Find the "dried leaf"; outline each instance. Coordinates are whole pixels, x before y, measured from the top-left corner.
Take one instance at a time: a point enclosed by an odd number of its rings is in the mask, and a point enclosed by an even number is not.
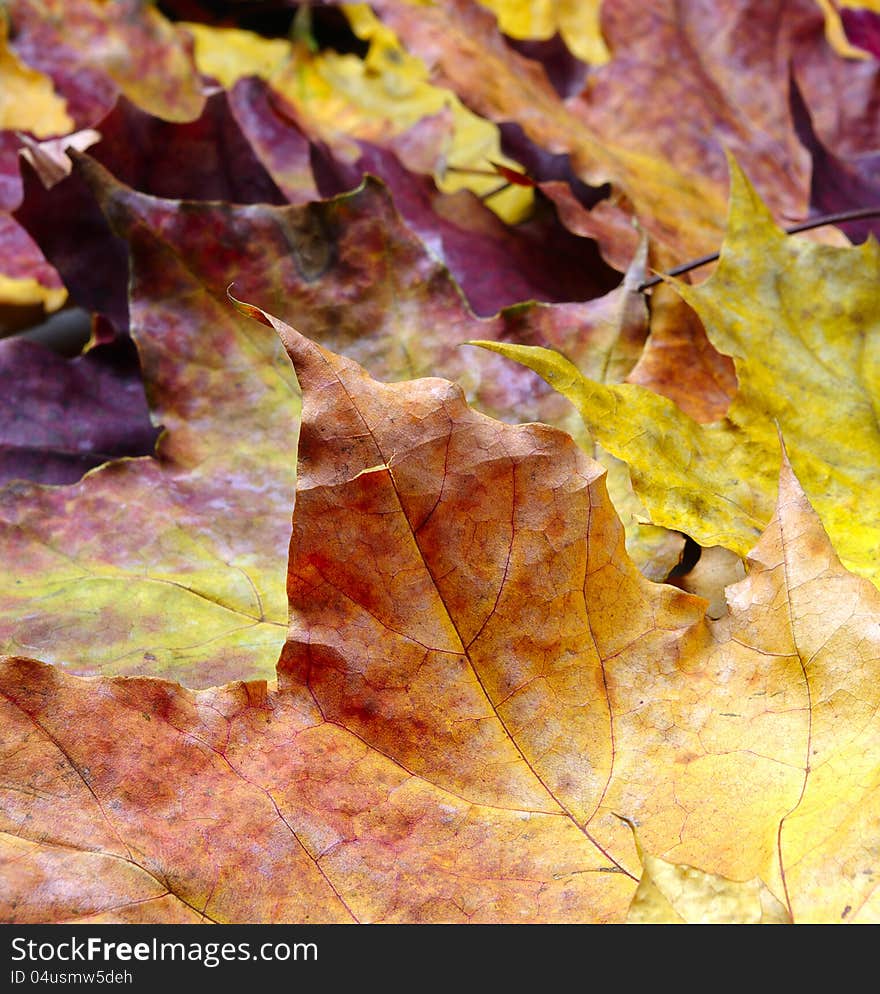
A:
[[[66,111],[64,99],[55,93],[50,79],[22,62],[8,44],[8,21],[4,13],[0,12],[0,137],[0,304],[26,309],[42,305],[49,312],[63,305],[66,295],[57,275],[28,236],[9,214],[19,204],[21,193],[17,162],[20,140],[13,135],[14,131],[25,130],[39,137],[68,132],[74,125]]]
[[[613,57],[600,68],[577,62],[560,39],[512,40],[474,0],[435,5],[388,0],[345,9],[367,57],[318,50],[323,30],[362,52],[335,10],[310,37],[302,7],[291,44],[248,40],[206,97],[190,56],[192,35],[141,3],[11,1],[14,59],[49,78],[76,128],[99,123],[105,139],[63,179],[66,156],[0,131],[0,203],[19,256],[0,266],[17,278],[59,280],[11,219],[13,209],[60,271],[75,303],[94,311],[93,344],[130,327],[139,349],[159,447],[155,456],[109,459],[72,486],[0,485],[0,652],[0,782],[0,916],[9,921],[621,922],[626,920],[878,922],[880,591],[844,568],[784,457],[779,476],[779,432],[845,560],[877,582],[875,359],[877,244],[843,250],[784,238],[741,175],[735,177],[731,234],[709,283],[653,292],[647,346],[642,229],[656,269],[717,245],[726,183],[721,146],[735,149],[778,216],[839,199],[872,198],[880,62],[835,54],[815,0],[789,0],[774,13],[759,4],[604,4],[601,29]],[[5,390],[14,463],[79,460],[79,442],[110,456],[79,376],[104,346],[60,366],[29,346],[9,344],[17,376]],[[693,541],[665,587],[684,536],[662,528],[651,547],[622,461],[605,473],[562,431],[523,419],[556,423],[600,456],[571,405],[525,367],[458,343],[481,337],[556,377],[630,463],[655,517],[704,540],[720,533],[737,551],[707,548],[689,571]],[[505,227],[468,193],[443,193],[448,164],[474,166],[536,199],[529,222]],[[590,301],[520,305],[477,319],[444,261],[485,313],[524,293],[559,300],[604,289],[582,240],[561,232],[548,199],[571,230],[599,238],[605,258],[628,272],[622,287]],[[16,391],[32,367],[73,392],[85,432],[71,439],[72,415],[51,418]],[[432,85],[414,50],[501,125],[502,146],[530,175],[491,154],[500,133]],[[23,160],[24,203],[17,169],[20,140],[59,182],[46,192]],[[299,377],[305,395],[298,492],[290,529]]]
[[[162,673],[194,687],[271,672],[286,614],[283,573],[294,465],[280,454],[297,427],[293,382],[274,340],[256,339],[225,311],[225,290],[232,282],[301,324],[312,334],[365,360],[378,374],[397,379],[439,370],[458,377],[485,409],[508,416],[574,423],[568,405],[524,370],[515,372],[499,357],[476,362],[457,345],[478,333],[566,348],[576,356],[598,353],[621,332],[623,300],[634,295],[631,288],[589,304],[523,308],[486,322],[472,317],[450,277],[396,217],[386,195],[374,180],[352,196],[305,207],[240,206],[163,200],[134,193],[82,157],[73,177],[48,190],[29,193],[28,216],[42,225],[62,211],[94,219],[93,234],[52,229],[49,250],[72,290],[86,305],[107,306],[106,280],[132,255],[132,300],[114,303],[114,321],[130,322],[140,352],[153,420],[165,429],[155,460],[108,464],[65,493],[18,488],[3,495],[7,555],[21,567],[7,575],[0,611],[4,646],[89,673]],[[197,647],[213,640],[230,648],[202,671]],[[129,508],[137,508],[138,527],[117,525]],[[644,326],[632,321],[633,350]],[[237,526],[239,515],[253,522],[246,530]],[[110,513],[107,530],[92,531]],[[99,203],[88,199],[87,179]]]
[[[786,463],[777,514],[752,556],[750,575],[731,591],[730,617],[707,624],[699,600],[641,579],[622,552],[622,532],[605,495],[600,472],[562,433],[539,425],[505,426],[468,410],[458,389],[439,379],[384,385],[252,307],[242,306],[283,335],[304,391],[301,471],[288,578],[292,615],[275,691],[256,681],[193,693],[156,679],[82,679],[33,661],[9,658],[2,665],[4,777],[12,789],[4,813],[6,921],[623,921],[637,890],[638,858],[619,812],[637,827],[642,850],[694,868],[699,890],[762,891],[761,906],[796,921],[877,920],[877,884],[870,854],[875,845],[880,592],[842,569]],[[728,886],[719,877],[766,885]]]
[[[737,381],[733,360],[713,347],[697,314],[670,286],[660,284],[652,293],[650,308],[650,336],[637,363],[626,378],[627,382],[641,385],[673,401],[689,417],[701,423],[710,423],[724,417],[737,392]]]
[[[323,160],[326,167],[318,176],[319,189],[325,197],[352,189],[367,175],[378,176],[387,184],[396,208],[410,227],[449,268],[476,314],[489,317],[505,307],[531,300],[546,302],[584,301],[604,295],[619,284],[619,275],[603,263],[594,241],[572,235],[543,197],[538,198],[530,219],[513,227],[503,224],[473,193],[463,189],[452,195],[439,192],[429,177],[416,175],[406,169],[395,154],[361,142],[362,157],[346,169],[330,158]],[[546,266],[548,256],[558,261],[551,267]]]
[[[111,461],[68,488],[18,484],[0,490],[0,540],[4,562],[16,564],[0,581],[2,645],[75,667],[80,672],[167,673],[198,687],[235,677],[271,674],[287,616],[283,587],[283,557],[289,538],[289,508],[294,485],[294,465],[284,450],[297,425],[298,391],[293,374],[273,335],[257,333],[229,309],[221,290],[199,278],[176,247],[172,232],[161,233],[162,204],[173,218],[178,204],[132,193],[83,157],[74,175],[43,195],[65,198],[69,182],[89,182],[99,203],[90,209],[111,218],[120,237],[99,233],[91,251],[99,264],[82,277],[106,278],[108,258],[125,267],[125,251],[133,257],[129,322],[139,349],[153,421],[164,429],[155,457]],[[206,664],[202,648],[207,643],[215,648]],[[209,230],[200,234],[216,247]]]
[[[634,385],[606,386],[587,380],[563,356],[501,343],[486,346],[533,367],[574,402],[597,442],[630,465],[634,487],[656,524],[687,533],[704,546],[722,545],[744,556],[772,514],[778,429],[785,437],[794,465],[846,566],[880,584],[880,514],[875,483],[880,444],[874,408],[877,390],[876,330],[872,319],[880,259],[875,241],[853,249],[816,245],[780,232],[735,163],[729,229],[719,267],[707,283],[699,287],[676,283],[677,292],[698,313],[715,348],[733,356],[740,388],[723,421],[701,426],[666,399]],[[830,426],[824,412],[835,411]]]
[[[71,174],[72,163],[66,152],[69,147],[81,152],[86,150],[101,140],[102,135],[93,129],[84,129],[61,137],[37,142],[25,134],[18,135],[23,145],[19,154],[27,161],[37,174],[45,187],[50,188]]]
[[[0,304],[29,311],[36,306],[51,312],[61,307],[67,298],[67,294],[55,270],[46,261],[33,240],[10,214],[0,211],[0,256],[4,272],[0,273]]]
[[[796,29],[792,39],[792,74],[803,97],[820,140],[837,155],[846,158],[875,152],[880,146],[880,123],[874,110],[880,89],[880,63],[874,59],[841,58],[827,42],[824,32],[824,18],[815,0],[791,0],[789,10]],[[839,99],[841,93],[846,93],[846,100]]]
[[[835,154],[826,147],[814,129],[809,111],[796,84],[793,81],[791,95],[792,112],[800,140],[810,152],[813,164],[810,201],[813,211],[821,215],[833,214],[880,205],[880,155],[871,153],[845,158]],[[870,217],[837,224],[854,243],[864,242],[869,233],[880,234],[880,217]]]
[[[300,124],[294,109],[257,77],[247,77],[237,81],[227,95],[229,107],[251,147],[289,203],[303,204],[320,198],[312,168],[312,145],[307,135],[305,126]]]
[[[284,204],[286,200],[238,124],[229,95],[222,91],[208,97],[197,119],[183,123],[167,121],[148,113],[121,96],[113,109],[99,124],[102,141],[89,152],[120,181],[144,193],[169,199],[214,200],[235,203],[259,203]]]

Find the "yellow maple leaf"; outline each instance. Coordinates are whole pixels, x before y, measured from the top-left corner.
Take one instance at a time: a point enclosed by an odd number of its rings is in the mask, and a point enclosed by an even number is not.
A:
[[[269,39],[250,31],[234,28],[218,28],[195,22],[185,22],[180,26],[192,35],[194,42],[194,56],[198,67],[205,75],[215,78],[227,89],[232,88],[238,79],[254,75],[270,81],[291,56],[291,44],[283,39]]]
[[[705,546],[722,545],[744,556],[772,515],[780,429],[797,473],[847,567],[880,585],[880,496],[876,468],[880,463],[880,433],[876,413],[880,398],[880,327],[877,316],[877,288],[880,277],[880,250],[873,239],[858,247],[836,247],[788,237],[779,229],[738,166],[731,161],[732,189],[728,230],[717,271],[701,286],[673,285],[701,319],[714,346],[734,359],[740,388],[725,417],[710,426],[697,423],[666,398],[633,384],[607,385],[588,380],[568,359],[549,350],[495,343],[479,343],[530,366],[573,402],[598,443],[630,466],[634,487],[656,524],[685,532]]]

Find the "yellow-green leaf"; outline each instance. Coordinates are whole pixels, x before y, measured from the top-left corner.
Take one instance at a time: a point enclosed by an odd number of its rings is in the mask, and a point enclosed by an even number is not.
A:
[[[575,404],[596,441],[630,466],[634,488],[645,504],[654,523],[685,532],[705,546],[722,545],[744,556],[772,515],[781,431],[795,470],[846,566],[880,584],[880,488],[876,485],[880,458],[880,320],[877,309],[880,280],[880,251],[873,239],[859,247],[834,247],[784,235],[739,168],[731,162],[732,186],[729,224],[719,266],[708,282],[696,287],[675,283],[676,289],[700,317],[714,346],[734,359],[740,388],[724,419],[708,426],[696,423],[669,400],[633,384],[605,385],[588,380],[568,359],[547,350],[493,343],[487,346],[534,369]]]

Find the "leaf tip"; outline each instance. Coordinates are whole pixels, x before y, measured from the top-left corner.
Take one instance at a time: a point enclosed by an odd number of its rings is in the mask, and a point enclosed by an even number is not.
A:
[[[778,502],[789,501],[793,499],[806,500],[806,495],[793,469],[780,424],[775,421],[781,457],[779,476]]]
[[[753,232],[756,224],[765,229],[769,228],[783,238],[785,234],[775,221],[771,213],[736,158],[731,150],[725,145],[724,150],[727,161],[730,180],[729,207],[726,241],[747,231]]]
[[[273,325],[269,315],[261,309],[238,298],[232,293],[232,289],[235,285],[234,281],[227,286],[227,297],[239,312],[258,321],[263,324],[272,327]]]
[[[301,375],[308,365],[321,357],[327,358],[328,352],[286,322],[257,306],[238,299],[232,292],[234,282],[227,287],[227,296],[230,301],[241,314],[273,329],[280,339],[293,364],[298,378],[302,384]]]
[[[101,141],[102,135],[94,129],[85,129],[58,138],[39,141],[24,132],[16,132],[16,136],[22,144],[18,154],[27,161],[37,174],[46,190],[49,190],[71,174],[76,156],[97,142]]]

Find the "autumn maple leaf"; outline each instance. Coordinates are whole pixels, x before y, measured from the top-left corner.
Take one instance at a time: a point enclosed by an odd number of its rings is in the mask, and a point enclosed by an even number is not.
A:
[[[78,302],[129,329],[137,344],[152,418],[163,429],[156,456],[109,463],[64,491],[20,483],[0,494],[0,548],[17,567],[0,580],[0,636],[5,651],[23,652],[85,672],[166,674],[193,688],[272,674],[286,619],[283,571],[295,464],[281,452],[298,429],[298,390],[276,337],[230,312],[224,294],[231,283],[302,327],[311,337],[366,362],[375,373],[394,379],[438,373],[457,378],[483,410],[510,418],[528,417],[575,427],[579,420],[565,402],[530,373],[488,353],[476,360],[458,345],[469,338],[486,336],[563,348],[614,381],[633,367],[647,331],[645,303],[635,291],[636,270],[620,289],[584,304],[518,307],[483,321],[473,316],[452,278],[398,216],[387,191],[374,179],[351,194],[302,206],[169,200],[132,191],[88,157],[79,157],[70,177],[47,191],[30,172],[22,217],[37,236]],[[119,107],[114,120],[146,143],[155,132],[185,151],[210,125],[203,120],[182,135]],[[682,541],[661,535],[659,543],[646,542],[644,559],[665,576],[677,559]],[[227,647],[202,670],[197,649],[207,641]],[[52,217],[68,212],[82,219],[76,232],[50,224]],[[155,184],[180,182],[159,157],[152,177]],[[125,162],[118,136],[106,158]],[[98,539],[83,521],[106,523]],[[632,520],[633,535],[650,530]],[[132,267],[127,294],[123,274]],[[137,520],[123,525],[137,508]]]
[[[702,286],[674,285],[679,295],[696,310],[718,350],[733,356],[739,388],[723,419],[710,425],[696,422],[671,401],[635,384],[603,386],[583,376],[569,360],[546,350],[489,342],[486,347],[522,361],[545,377],[574,402],[597,441],[630,466],[635,487],[656,523],[683,530],[706,546],[723,545],[743,556],[770,518],[775,492],[777,428],[783,433],[794,464],[846,564],[861,574],[878,581],[877,449],[875,328],[872,313],[879,262],[876,241],[856,247],[825,246],[787,237],[780,231],[737,165],[732,161],[733,185],[729,228],[718,270]],[[826,411],[836,411],[834,426],[825,423]]]
[[[648,264],[661,270],[718,247],[729,192],[724,149],[733,150],[778,218],[872,196],[878,62],[847,42],[832,5],[793,0],[769,18],[761,5],[585,4],[455,0],[442,7],[389,0],[331,10],[347,52],[320,47],[307,4],[284,38],[168,19],[185,5],[9,0],[0,41],[0,113],[0,304],[52,309],[66,297],[92,316],[93,340],[76,363],[49,359],[33,342],[0,342],[0,372],[9,382],[0,500],[0,918],[11,923],[877,922],[880,671],[875,334],[877,247],[787,239],[736,166],[723,256],[709,282],[638,292]],[[60,153],[75,128],[89,128],[89,155]],[[102,348],[110,337],[127,361],[123,387]],[[105,411],[131,414],[107,430]],[[105,404],[89,394],[112,378]],[[47,154],[57,183],[43,188]]]
[[[702,600],[643,579],[623,552],[622,529],[605,492],[601,472],[566,435],[546,425],[507,426],[468,409],[458,388],[438,379],[384,385],[254,308],[244,308],[277,329],[291,353],[304,394],[298,490],[288,575],[291,622],[274,689],[259,681],[195,692],[156,679],[82,679],[33,661],[8,657],[4,664],[3,768],[13,789],[4,838],[9,920],[308,921],[615,921],[624,919],[642,873],[629,824],[636,826],[642,850],[732,881],[763,879],[768,901],[796,921],[872,920],[877,890],[867,856],[876,790],[877,590],[843,570],[786,463],[777,513],[753,554],[748,578],[730,590],[730,615],[707,623]]]

